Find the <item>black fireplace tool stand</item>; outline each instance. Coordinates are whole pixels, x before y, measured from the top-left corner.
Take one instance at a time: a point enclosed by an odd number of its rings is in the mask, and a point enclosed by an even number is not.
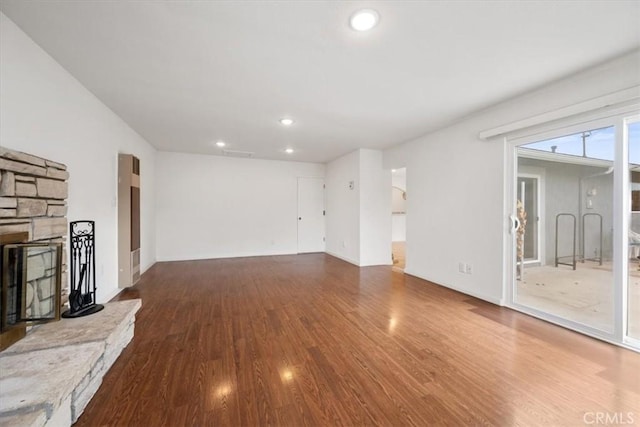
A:
[[[69,243],[70,253],[70,279],[71,287],[69,295],[69,310],[62,313],[62,317],[67,318],[73,318],[80,317],[92,314],[101,310],[105,307],[100,304],[96,304],[96,281],[95,258],[95,221],[75,221],[70,223],[70,239]]]

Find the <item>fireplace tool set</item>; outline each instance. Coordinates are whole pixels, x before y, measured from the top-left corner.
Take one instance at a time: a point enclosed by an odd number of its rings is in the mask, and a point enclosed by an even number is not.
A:
[[[105,307],[100,304],[96,304],[96,280],[95,257],[95,221],[75,221],[70,223],[70,239],[69,243],[70,255],[70,279],[69,310],[62,313],[62,317],[69,318],[81,317],[98,312]]]

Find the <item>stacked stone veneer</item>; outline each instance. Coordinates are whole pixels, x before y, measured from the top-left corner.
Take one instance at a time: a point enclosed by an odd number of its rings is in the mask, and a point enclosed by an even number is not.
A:
[[[69,175],[64,164],[0,147],[0,234],[28,232],[28,242],[45,242],[64,243],[67,235],[67,212],[68,182]],[[27,295],[27,307],[28,313],[43,315],[52,311],[55,286],[54,276],[56,267],[51,263],[56,261],[51,252],[40,250],[30,250]],[[63,250],[62,285],[63,303],[68,292],[66,284],[66,250]]]

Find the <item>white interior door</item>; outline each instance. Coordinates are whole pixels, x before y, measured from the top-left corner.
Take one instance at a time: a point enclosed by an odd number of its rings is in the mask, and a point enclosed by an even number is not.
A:
[[[298,177],[298,253],[324,252],[325,248],[325,231],[324,178],[314,178]]]

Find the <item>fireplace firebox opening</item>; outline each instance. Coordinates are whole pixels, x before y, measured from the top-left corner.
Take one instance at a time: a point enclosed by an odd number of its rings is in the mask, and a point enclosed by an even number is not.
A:
[[[0,274],[1,280],[0,307],[0,351],[6,348],[25,336],[27,327],[60,319],[61,304],[62,258],[63,247],[62,243],[43,242],[33,242],[25,243],[28,239],[28,233],[13,233],[0,235],[0,251],[2,258]]]

